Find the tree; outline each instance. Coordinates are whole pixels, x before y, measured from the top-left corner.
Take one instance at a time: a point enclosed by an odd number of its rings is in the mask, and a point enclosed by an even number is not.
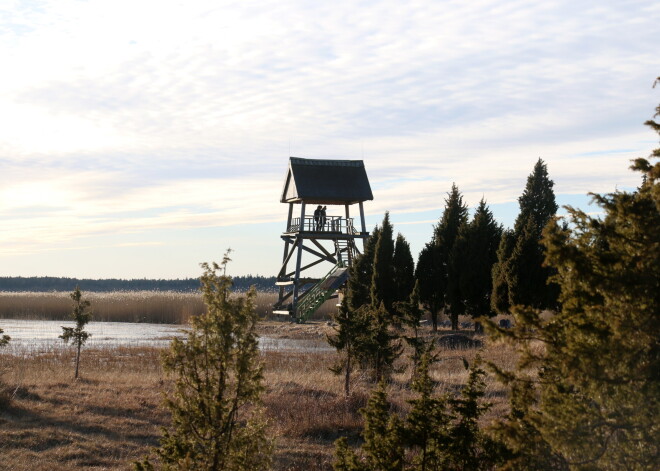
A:
[[[440,397],[433,395],[434,383],[430,376],[430,367],[435,359],[430,351],[425,351],[416,369],[411,389],[418,394],[417,398],[408,401],[411,408],[404,422],[403,435],[404,442],[413,451],[412,468],[422,471],[443,469],[446,450],[449,445],[449,423],[451,418],[448,409],[448,399],[444,396]]]
[[[172,416],[171,426],[163,430],[160,447],[155,450],[163,469],[236,470],[256,470],[269,468],[272,443],[266,436],[265,421],[261,419],[260,398],[263,391],[263,366],[259,358],[258,339],[256,330],[257,318],[254,308],[256,293],[253,288],[244,296],[237,297],[230,295],[231,277],[216,272],[222,267],[215,263],[211,265],[204,263],[201,287],[207,312],[192,319],[192,325],[184,339],[174,338],[169,349],[163,356],[163,369],[174,376],[174,388],[165,403]],[[154,469],[148,459],[135,465],[138,470]],[[222,264],[223,271],[229,260],[226,255]]]
[[[385,383],[381,382],[379,387],[371,396],[366,407],[360,410],[364,418],[365,424],[363,433],[364,443],[361,448],[361,457],[349,448],[345,437],[340,438],[335,444],[336,448],[335,454],[336,460],[332,467],[336,471],[402,471],[404,463],[404,451],[401,442],[401,421],[397,416],[390,413],[390,405],[387,399]]]
[[[497,253],[502,233],[502,226],[497,223],[483,198],[476,210],[471,223],[463,225],[456,243],[453,256],[453,272],[458,275],[457,285],[460,296],[460,300],[464,305],[464,310],[474,318],[486,315],[490,316],[494,314],[491,308],[492,279],[492,270],[497,258]]]
[[[422,309],[420,309],[420,292],[419,281],[416,281],[413,289],[408,301],[395,303],[395,309],[402,324],[412,329],[413,336],[404,336],[403,338],[406,342],[413,350],[412,358],[414,368],[417,369],[419,362],[422,357],[423,353],[427,351],[432,345],[433,341],[425,341],[419,334],[420,323],[423,313]]]
[[[7,345],[11,338],[10,336],[6,335],[4,335],[4,333],[3,329],[0,329],[0,347]]]
[[[451,256],[454,250],[454,246],[459,234],[460,227],[468,220],[468,209],[457,186],[453,184],[450,192],[445,200],[445,208],[439,224],[435,227],[433,240],[439,251],[436,260],[439,264],[438,270],[440,277],[440,282],[436,288],[443,299],[446,311],[450,316],[453,331],[458,329],[458,315],[462,313],[462,304],[457,302],[452,303],[452,294],[448,295],[448,290],[453,288],[455,274],[451,272]]]
[[[399,233],[395,241],[392,265],[393,265],[394,297],[393,302],[404,302],[408,300],[415,284],[414,261],[411,253],[410,246],[403,235]]]
[[[492,278],[491,309],[496,312],[504,314],[509,313],[511,306],[510,302],[508,281],[509,265],[509,261],[515,245],[515,236],[512,230],[504,230],[496,253],[497,260],[492,269],[491,274]]]
[[[75,371],[74,377],[76,380],[79,376],[79,365],[81,349],[91,335],[85,330],[85,326],[90,322],[92,315],[90,308],[91,304],[89,301],[82,298],[82,293],[77,285],[74,291],[70,295],[74,303],[72,318],[76,323],[76,327],[62,327],[63,333],[59,337],[67,344],[70,340],[76,348]]]
[[[526,186],[519,200],[520,212],[516,219],[514,226],[513,242],[507,239],[498,254],[508,258],[498,258],[498,264],[493,272],[493,291],[494,305],[499,308],[520,305],[541,309],[556,309],[558,290],[556,285],[547,283],[554,271],[549,267],[544,266],[544,249],[541,244],[542,230],[554,216],[558,208],[553,191],[554,182],[549,178],[546,164],[539,158],[535,165],[532,173],[528,176]],[[501,297],[505,291],[508,295],[508,301],[504,301]],[[504,313],[502,309],[498,311]]]
[[[386,212],[378,235],[378,240],[375,247],[370,291],[371,299],[371,305],[377,307],[382,303],[388,313],[392,314],[392,308],[395,298],[394,267],[393,263],[394,249],[393,228],[389,219],[389,212]]]
[[[332,372],[338,375],[344,372],[344,391],[346,397],[350,396],[350,385],[351,373],[355,363],[364,357],[363,351],[364,347],[364,337],[369,327],[369,320],[364,314],[364,310],[358,309],[353,311],[349,307],[347,298],[345,296],[336,315],[333,315],[335,335],[327,335],[327,342],[338,351],[342,355],[335,365],[330,368]]]
[[[373,369],[375,382],[379,382],[390,374],[393,368],[394,363],[404,350],[399,340],[399,336],[393,331],[391,321],[391,314],[386,310],[383,301],[379,306],[365,305],[358,310],[357,317],[366,319],[365,331],[364,335],[360,338],[359,350],[361,359]]]
[[[482,377],[485,373],[475,364],[470,369],[469,378],[459,397],[451,399],[434,395],[434,383],[430,377],[429,368],[434,360],[431,352],[426,352],[419,363],[412,387],[418,397],[409,401],[411,408],[407,415],[402,419],[392,411],[388,402],[384,383],[373,393],[366,408],[360,410],[366,423],[363,433],[364,443],[357,453],[349,448],[346,437],[336,441],[334,471],[361,471],[384,470],[400,471],[489,470],[501,462],[503,455],[501,447],[487,436],[479,426],[479,420],[490,405],[482,403],[485,387]]]
[[[351,311],[355,311],[363,305],[371,303],[371,286],[376,245],[380,237],[380,228],[376,226],[367,240],[365,246],[363,254],[357,257],[350,269],[350,275],[347,284],[346,294],[348,305]]]
[[[430,312],[433,331],[437,331],[438,315],[444,304],[444,292],[438,288],[443,284],[440,257],[440,250],[433,242],[425,244],[419,255],[415,273],[415,277],[419,285],[419,296],[424,308]]]
[[[542,317],[537,310],[523,309],[515,311],[516,327],[508,332],[492,329],[498,335],[508,339],[520,350],[521,368],[538,372],[529,378],[515,372],[501,372],[511,385],[527,384],[531,391],[527,392],[528,399],[522,408],[528,430],[523,436],[516,434],[520,421],[506,421],[501,427],[515,455],[512,461],[530,457],[529,447],[522,439],[536,437],[536,449],[555,457],[556,469],[598,470],[657,470],[660,442],[660,364],[660,230],[660,161],[653,164],[647,158],[634,160],[632,168],[642,173],[642,183],[636,191],[591,196],[604,212],[603,218],[594,218],[579,210],[567,206],[569,226],[556,223],[546,226],[544,243],[547,263],[557,271],[554,279],[560,287],[561,310],[550,319]],[[651,120],[648,125],[660,134],[660,124]],[[660,148],[651,153],[651,160],[660,157]]]
[[[487,470],[492,469],[493,465],[499,461],[500,451],[498,444],[489,437],[479,426],[479,418],[491,407],[491,403],[483,403],[482,399],[485,393],[485,383],[483,379],[485,372],[479,365],[481,360],[478,356],[469,371],[468,381],[462,389],[459,397],[449,400],[455,419],[449,429],[448,436],[447,459],[442,469],[450,471],[471,470]]]

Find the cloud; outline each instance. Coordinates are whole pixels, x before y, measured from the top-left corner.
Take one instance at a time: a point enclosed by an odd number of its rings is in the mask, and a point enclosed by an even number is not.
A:
[[[102,233],[133,233],[146,230],[242,224],[279,220],[281,210],[278,200],[288,156],[365,159],[376,199],[366,206],[369,213],[439,210],[452,182],[456,182],[471,206],[484,196],[491,204],[516,200],[538,156],[546,160],[558,193],[575,194],[636,186],[636,177],[627,170],[628,159],[647,154],[656,143],[641,125],[658,101],[650,85],[657,74],[657,30],[660,8],[654,1],[625,3],[492,1],[281,2],[153,1],[46,0],[38,2],[13,1],[0,6],[0,54],[3,58],[0,95],[0,213],[4,220],[0,238],[5,250],[35,250]]]

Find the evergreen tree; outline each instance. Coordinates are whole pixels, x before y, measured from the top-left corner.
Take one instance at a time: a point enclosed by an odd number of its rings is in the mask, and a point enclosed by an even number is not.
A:
[[[533,389],[528,395],[538,398],[524,409],[531,432],[524,435],[541,437],[537,442],[568,469],[585,470],[657,470],[660,439],[660,347],[660,221],[660,161],[653,164],[647,159],[636,159],[632,168],[643,173],[642,185],[635,191],[592,196],[605,213],[600,220],[578,210],[568,207],[570,226],[549,225],[544,233],[547,263],[558,271],[555,280],[561,288],[561,311],[550,319],[542,318],[537,311],[528,309],[516,311],[516,327],[511,332],[493,331],[511,340],[521,353],[521,368],[536,368],[538,380],[532,383],[526,378],[508,372],[511,384],[527,382]],[[507,422],[501,426],[512,450],[528,448],[516,433],[517,422]],[[660,124],[651,120],[650,127],[660,133]],[[655,150],[650,158],[660,158],[660,150]],[[530,342],[530,333],[537,342]]]
[[[544,250],[540,243],[542,236],[542,231],[545,226],[555,215],[558,207],[555,201],[553,189],[554,183],[549,178],[546,165],[540,158],[535,165],[533,172],[528,178],[525,190],[519,199],[520,211],[515,223],[514,230],[516,242],[508,263],[508,277],[509,301],[511,305],[523,305],[541,309],[555,309],[557,305],[558,288],[555,283],[548,284],[548,280],[553,273],[552,268],[544,266]]]
[[[0,347],[7,345],[11,338],[7,335],[4,335],[4,333],[3,329],[0,329]]]
[[[558,287],[553,283],[547,283],[553,272],[552,268],[544,266],[544,249],[540,242],[542,237],[542,230],[554,216],[558,208],[553,191],[554,182],[549,178],[546,164],[539,158],[532,172],[528,177],[525,189],[519,200],[520,212],[516,219],[514,226],[513,241],[507,237],[503,239],[498,255],[498,261],[493,270],[493,306],[498,312],[506,313],[511,305],[522,305],[540,309],[557,309]],[[508,296],[508,300],[503,299],[505,292]]]
[[[412,358],[414,368],[416,369],[423,353],[432,345],[432,341],[425,341],[419,334],[420,323],[423,313],[422,309],[420,309],[420,292],[419,281],[416,281],[412,292],[407,302],[403,302],[395,303],[395,309],[402,324],[412,330],[413,335],[403,337],[406,342],[413,350]]]
[[[79,376],[79,367],[81,348],[86,342],[91,334],[84,330],[86,325],[91,319],[92,313],[89,309],[91,305],[90,301],[82,299],[82,293],[77,285],[74,291],[70,295],[74,303],[72,318],[76,323],[76,327],[62,327],[63,333],[59,337],[67,344],[70,340],[76,348],[75,371],[74,377],[76,380]]]
[[[366,407],[360,411],[364,418],[365,424],[363,434],[364,442],[361,448],[360,457],[348,447],[346,439],[342,438],[337,441],[335,454],[336,460],[332,467],[336,471],[403,471],[404,459],[404,452],[401,440],[401,433],[402,425],[400,419],[395,415],[390,413],[390,405],[387,399],[385,383],[380,383],[379,387],[371,396]]]
[[[350,275],[347,284],[346,293],[348,306],[351,311],[355,311],[362,306],[371,302],[371,286],[373,275],[373,266],[376,248],[376,245],[380,237],[380,228],[376,226],[367,240],[364,249],[364,253],[356,257],[353,264],[350,269]]]
[[[449,471],[454,470],[458,471],[465,470],[490,470],[499,459],[500,451],[496,443],[486,435],[479,425],[479,419],[492,405],[482,401],[485,391],[485,383],[483,379],[485,371],[479,367],[480,358],[477,359],[469,371],[469,377],[458,398],[451,399],[450,403],[455,419],[450,427],[448,435],[447,459],[442,469]]]
[[[399,233],[395,242],[393,259],[394,279],[394,302],[403,302],[408,301],[415,284],[414,261],[411,253],[410,246],[403,235]]]
[[[492,278],[491,309],[498,313],[505,314],[509,313],[511,307],[509,293],[508,277],[509,271],[509,261],[515,245],[516,239],[512,230],[504,230],[496,254],[497,260],[493,266],[491,274]]]
[[[341,306],[336,315],[333,315],[335,335],[327,335],[327,342],[338,351],[341,355],[336,364],[331,367],[331,371],[338,375],[344,372],[344,389],[346,398],[350,395],[350,386],[351,374],[356,362],[359,362],[364,357],[363,352],[365,341],[364,336],[368,331],[370,320],[364,315],[366,310],[360,309],[353,311],[349,309],[347,297],[343,298]]]
[[[393,228],[389,219],[389,212],[386,212],[382,223],[376,244],[374,253],[372,275],[370,291],[372,306],[376,307],[383,304],[388,313],[392,313],[393,302],[395,301],[395,287],[393,258],[394,256],[394,249]]]
[[[192,319],[192,326],[184,339],[175,338],[163,358],[163,369],[174,376],[174,389],[165,402],[172,415],[171,427],[163,430],[160,447],[156,451],[163,469],[228,470],[256,470],[269,468],[272,445],[266,435],[265,422],[261,419],[259,405],[263,389],[263,366],[259,358],[258,339],[256,330],[257,316],[254,310],[255,292],[253,288],[245,296],[235,297],[230,295],[231,278],[217,273],[222,266],[203,264],[204,273],[200,280],[207,312]],[[135,464],[138,470],[153,470],[153,465],[147,460]],[[224,271],[229,260],[226,255],[222,265]]]
[[[456,243],[454,255],[454,270],[458,275],[458,289],[466,312],[475,318],[485,315],[494,315],[491,309],[492,275],[492,270],[497,258],[497,253],[502,233],[502,228],[495,220],[485,201],[482,199],[470,223],[463,226],[463,230],[459,232],[459,239]]]
[[[456,303],[450,304],[451,296],[448,299],[447,294],[450,282],[451,256],[454,249],[454,245],[458,237],[460,227],[467,221],[468,215],[468,209],[457,186],[454,183],[450,192],[445,200],[445,207],[442,218],[434,230],[434,236],[433,240],[439,251],[438,255],[439,261],[440,282],[437,287],[439,294],[442,296],[446,311],[449,315],[452,323],[452,330],[458,329],[458,315],[461,314],[461,303]]]
[[[447,410],[447,397],[438,397],[433,394],[434,383],[430,376],[429,370],[434,358],[428,350],[422,357],[416,370],[415,377],[411,389],[418,394],[417,398],[409,401],[411,408],[405,420],[403,432],[405,444],[413,450],[412,469],[423,471],[444,470],[445,455],[450,443],[449,432],[449,426],[450,416]]]
[[[424,308],[430,312],[433,330],[437,332],[438,315],[444,304],[444,292],[439,289],[443,281],[441,275],[440,252],[439,248],[433,243],[427,243],[421,251],[419,255],[415,273],[415,277],[419,285],[419,296]]]
[[[403,347],[396,332],[392,328],[390,313],[385,308],[384,303],[381,302],[380,306],[376,307],[370,305],[366,305],[359,309],[358,316],[367,320],[365,334],[360,339],[359,351],[361,359],[366,363],[370,365],[374,373],[374,380],[378,382],[387,377],[388,377],[393,368],[394,363],[403,351]]]

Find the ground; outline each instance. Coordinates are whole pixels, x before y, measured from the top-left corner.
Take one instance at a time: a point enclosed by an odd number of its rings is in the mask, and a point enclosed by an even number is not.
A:
[[[131,468],[132,462],[145,456],[158,442],[161,427],[168,425],[168,413],[162,406],[163,395],[172,383],[164,374],[159,363],[160,350],[153,348],[115,348],[98,350],[83,349],[81,363],[81,380],[73,380],[73,349],[45,354],[18,356],[1,355],[0,371],[5,383],[4,397],[11,397],[11,401],[0,413],[0,468],[11,470],[49,471],[79,469],[118,470]],[[344,398],[342,379],[328,371],[337,356],[333,351],[263,352],[267,390],[264,401],[272,435],[276,438],[275,470],[330,470],[333,457],[334,441],[344,434],[357,441],[361,425],[360,407],[364,406],[373,386],[366,375],[356,373],[352,398]],[[455,394],[462,386],[467,375],[462,360],[472,361],[478,353],[500,364],[511,365],[511,353],[503,345],[494,345],[481,336],[483,347],[458,348],[440,347],[440,360],[433,370],[438,392]],[[303,325],[268,321],[260,326],[260,334],[278,338],[316,339],[323,341],[333,328],[325,322],[315,322]],[[404,410],[411,395],[409,388],[410,370],[401,367],[393,378],[388,390],[397,409]],[[495,404],[486,420],[491,420],[504,410],[505,396],[501,386],[489,377],[486,397]],[[440,335],[451,333],[443,330]]]

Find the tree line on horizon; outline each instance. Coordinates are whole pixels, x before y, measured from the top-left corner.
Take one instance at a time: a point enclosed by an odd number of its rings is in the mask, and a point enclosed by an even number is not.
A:
[[[200,290],[200,278],[165,279],[84,279],[61,277],[0,277],[0,292],[38,292],[61,291],[67,292],[78,286],[81,290],[89,292],[139,291],[164,291],[195,292]],[[233,276],[233,289],[241,293],[249,290],[252,285],[260,292],[275,292],[275,276],[270,277],[255,275]]]

